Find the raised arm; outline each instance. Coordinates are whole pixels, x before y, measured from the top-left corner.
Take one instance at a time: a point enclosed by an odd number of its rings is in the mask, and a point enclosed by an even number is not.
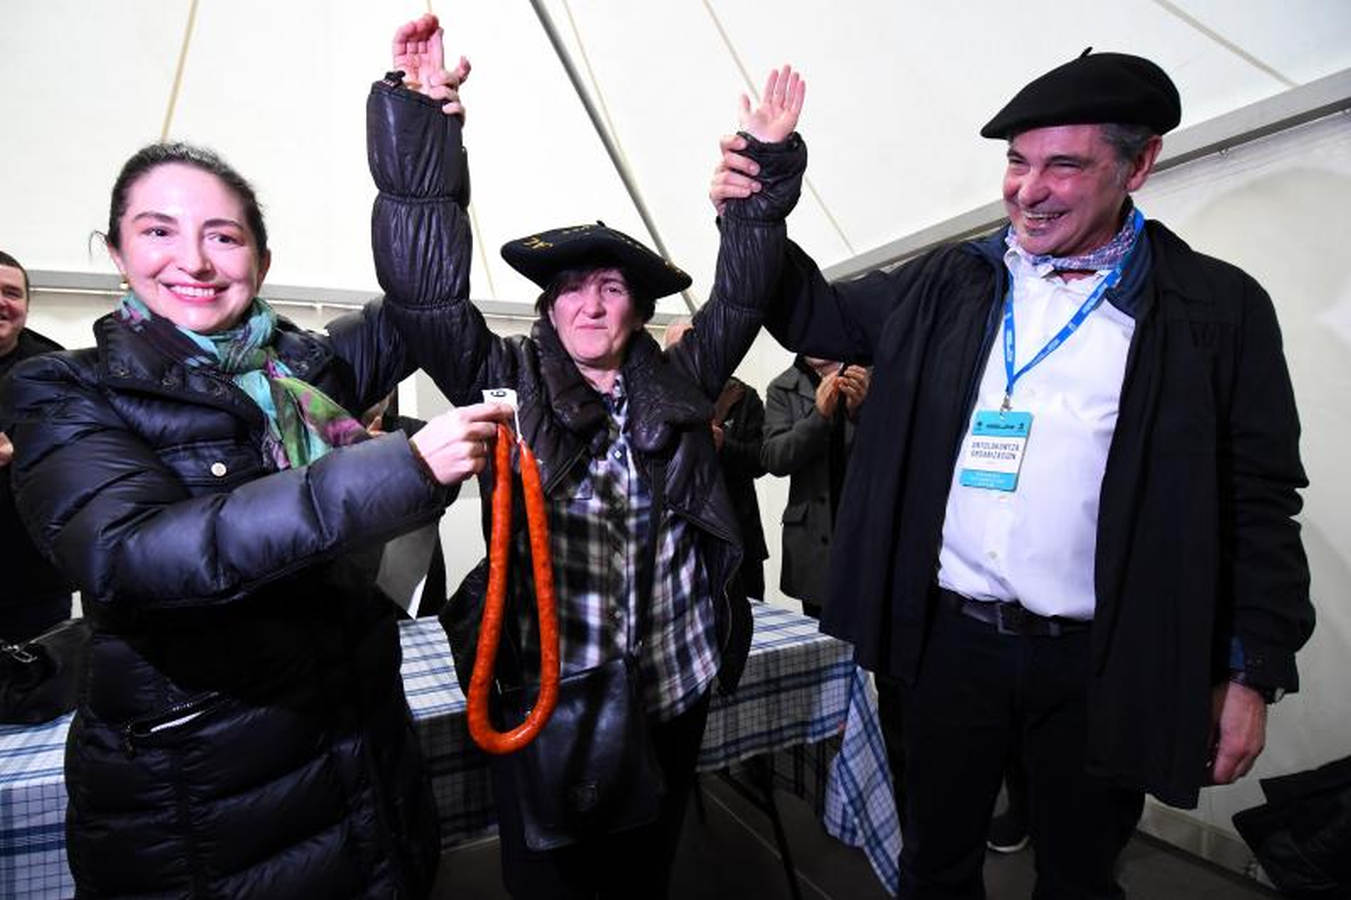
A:
[[[764,321],[765,310],[772,299],[786,242],[785,218],[797,202],[806,161],[805,147],[793,135],[805,94],[805,83],[787,67],[770,74],[762,100],[753,108],[746,97],[741,98],[743,124],[779,138],[760,162],[764,187],[753,194],[727,201],[721,223],[721,241],[710,300],[693,316],[694,331],[672,348],[669,356],[693,376],[711,400],[716,397],[749,348]]]
[[[832,285],[826,281],[815,261],[791,240],[776,245],[783,256],[773,267],[780,273],[765,322],[766,328],[788,349],[818,357],[865,362],[871,360],[882,326],[900,294],[891,276],[877,275],[856,281]],[[783,101],[783,109],[772,108],[773,97],[796,98],[796,109],[800,111],[804,86],[788,68],[771,73],[764,95],[771,104],[770,110],[752,109],[743,95],[741,132],[720,138],[720,157],[711,182],[709,198],[724,223],[724,248],[728,239],[725,222],[739,207],[780,190],[781,175],[772,161],[788,147],[803,147],[802,138],[791,130],[796,126],[796,117],[785,114],[794,106],[792,100]],[[764,204],[766,212],[786,217],[793,204]]]
[[[435,17],[426,16],[398,28],[393,43],[393,65],[404,74],[401,83],[390,79],[374,84],[367,103],[368,164],[379,192],[372,213],[372,245],[377,275],[393,317],[414,361],[428,373],[453,404],[462,405],[479,400],[491,358],[501,349],[477,309],[468,301],[472,237],[467,215],[469,188],[467,158],[462,144],[463,108],[458,92],[470,68],[465,59],[451,72],[443,68],[442,31]]]

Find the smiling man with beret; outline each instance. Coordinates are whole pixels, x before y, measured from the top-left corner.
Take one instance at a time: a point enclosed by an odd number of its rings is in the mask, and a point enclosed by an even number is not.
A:
[[[985,833],[1007,755],[1020,750],[1029,785],[1038,897],[1121,897],[1114,867],[1141,814],[1145,792],[1176,806],[1196,806],[1200,787],[1242,777],[1263,748],[1267,704],[1299,686],[1294,657],[1314,627],[1306,561],[1294,517],[1306,482],[1298,452],[1299,425],[1272,301],[1251,276],[1199,253],[1132,203],[1182,113],[1177,89],[1159,66],[1136,55],[1088,52],[1028,83],[980,132],[1008,144],[1002,192],[1009,223],[988,237],[943,246],[893,270],[831,285],[808,256],[790,242],[768,328],[789,348],[808,355],[873,362],[873,400],[861,414],[833,543],[830,601],[821,628],[853,643],[860,664],[903,685],[882,716],[901,725],[906,755],[902,897],[980,898]],[[715,205],[778,187],[758,163],[777,149],[744,135],[726,139],[711,193]]]

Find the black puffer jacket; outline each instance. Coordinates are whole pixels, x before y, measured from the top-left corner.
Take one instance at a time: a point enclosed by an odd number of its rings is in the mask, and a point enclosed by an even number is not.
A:
[[[17,367],[6,387],[1,420],[15,442],[14,478],[19,509],[36,538],[80,588],[94,629],[90,674],[67,745],[69,859],[81,896],[305,897],[409,897],[427,893],[438,857],[437,821],[399,676],[400,650],[391,605],[372,590],[382,540],[436,518],[447,494],[423,475],[403,435],[384,436],[332,452],[308,467],[274,473],[260,450],[263,415],[227,378],[207,369],[186,370],[109,315],[95,324],[96,348],[41,357]],[[293,371],[354,411],[372,405],[407,373],[402,344],[379,303],[332,323],[327,338],[279,322],[278,351]]]
[[[378,277],[412,354],[454,404],[481,402],[484,387],[512,387],[517,391],[521,432],[538,457],[546,493],[552,496],[575,464],[586,459],[604,438],[606,414],[600,395],[584,380],[545,318],[536,323],[531,337],[499,338],[490,332],[480,312],[467,299],[471,250],[469,224],[463,208],[467,192],[458,121],[440,114],[439,103],[404,90],[377,83],[368,102],[368,154],[380,195],[374,208],[373,239]],[[657,455],[667,456],[665,500],[668,509],[691,524],[701,536],[700,556],[713,586],[721,653],[720,684],[725,691],[736,686],[750,644],[750,610],[733,579],[743,552],[736,515],[725,488],[709,425],[715,398],[756,337],[786,239],[782,218],[790,210],[806,160],[805,146],[791,141],[766,154],[763,165],[780,175],[780,188],[728,206],[722,224],[726,237],[719,259],[713,296],[694,317],[694,330],[666,353],[644,331],[632,338],[622,372],[629,395],[628,433],[644,467]],[[465,589],[448,611],[458,670],[468,672],[482,592]],[[490,496],[491,482],[483,478],[484,496]],[[512,521],[522,526],[524,515],[518,510]]]

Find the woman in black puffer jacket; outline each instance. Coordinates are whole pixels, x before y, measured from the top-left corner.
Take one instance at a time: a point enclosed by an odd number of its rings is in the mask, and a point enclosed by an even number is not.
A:
[[[12,468],[18,508],[41,548],[80,589],[94,633],[88,679],[66,748],[69,859],[80,896],[303,897],[419,897],[430,889],[439,854],[437,817],[403,693],[394,609],[373,587],[382,541],[437,519],[450,497],[449,486],[479,471],[502,408],[483,405],[446,413],[415,435],[368,436],[353,419],[411,372],[401,340],[378,302],[330,324],[326,335],[300,331],[255,297],[269,262],[263,219],[248,183],[211,153],[181,144],[149,146],[129,159],[113,189],[107,245],[130,287],[117,310],[95,323],[95,348],[31,359],[12,372],[0,417],[17,450]]]

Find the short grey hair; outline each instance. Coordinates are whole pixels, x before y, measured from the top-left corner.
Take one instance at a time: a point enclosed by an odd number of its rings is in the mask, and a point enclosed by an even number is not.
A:
[[[1124,165],[1132,164],[1143,151],[1156,132],[1148,125],[1108,123],[1101,125],[1101,134],[1105,142],[1113,148],[1119,162]]]

